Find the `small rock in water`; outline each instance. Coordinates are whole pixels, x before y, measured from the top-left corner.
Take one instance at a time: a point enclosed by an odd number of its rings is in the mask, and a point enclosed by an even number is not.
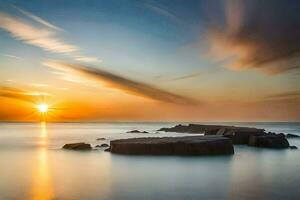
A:
[[[109,145],[105,143],[104,143],[100,145],[96,145],[95,148],[98,148],[109,147]]]
[[[107,140],[104,138],[98,138],[95,140]]]
[[[128,133],[150,133],[146,131],[133,130],[131,131],[125,132]]]
[[[295,150],[299,148],[296,146],[290,146],[290,149]]]
[[[109,145],[105,143],[104,143],[99,146],[101,147],[109,147]]]
[[[63,149],[74,150],[92,150],[92,148],[90,144],[85,143],[81,142],[82,143],[74,143],[66,144],[62,147]]]

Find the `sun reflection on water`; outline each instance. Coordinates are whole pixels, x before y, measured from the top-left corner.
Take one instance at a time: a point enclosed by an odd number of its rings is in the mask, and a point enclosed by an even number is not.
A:
[[[43,140],[43,142],[47,142],[47,132],[46,123],[44,120],[43,123],[42,121],[40,125],[41,129],[41,134],[40,135]]]
[[[51,177],[49,170],[48,155],[47,145],[47,141],[48,137],[46,124],[45,122],[41,122],[40,127],[40,140],[41,144],[43,144],[38,151],[36,165],[35,169],[33,173],[32,196],[31,200],[48,200],[53,199],[53,187]]]

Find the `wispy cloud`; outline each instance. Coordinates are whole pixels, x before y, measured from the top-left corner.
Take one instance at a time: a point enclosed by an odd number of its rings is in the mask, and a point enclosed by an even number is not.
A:
[[[108,87],[114,88],[133,95],[145,97],[150,99],[169,103],[180,104],[193,105],[199,103],[194,100],[187,97],[182,96],[169,92],[163,90],[150,85],[129,79],[112,73],[107,71],[87,66],[68,63],[64,62],[56,61],[48,61],[43,64],[54,69],[73,74],[84,78],[100,80],[105,82]]]
[[[173,79],[173,81],[182,80],[183,80],[196,77],[200,76],[202,73],[203,72],[195,72],[190,74],[189,74],[177,77]]]
[[[16,59],[22,59],[19,57],[14,55],[8,54],[4,54],[0,53],[0,56],[11,58]]]
[[[0,86],[0,97],[9,98],[20,100],[28,102],[32,102],[33,103],[37,101],[39,97],[49,96],[49,94],[48,93],[34,92],[27,91],[16,88],[9,87],[5,86]]]
[[[186,29],[189,29],[189,31],[194,30],[192,29],[198,28],[196,24],[192,23],[191,22],[191,21],[185,19],[186,16],[178,15],[180,14],[169,8],[168,8],[161,3],[155,2],[148,2],[143,4],[144,7],[150,10],[156,14],[157,14],[166,18],[178,25],[182,26]]]
[[[37,83],[28,83],[28,85],[33,87],[40,88],[50,87],[51,86],[47,84]]]
[[[218,20],[214,20],[209,29],[207,36],[210,44],[211,54],[216,59],[225,59],[229,60],[227,67],[236,70],[257,69],[269,74],[276,74],[300,68],[300,31],[299,27],[300,23],[299,16],[297,12],[300,7],[299,1],[282,1],[278,0],[272,1],[265,1],[253,0],[249,1],[227,0],[224,5],[225,22],[215,23]]]
[[[81,62],[101,62],[103,61],[95,57],[81,56],[75,56],[75,58],[74,59]]]
[[[165,8],[162,7],[162,6],[151,4],[146,4],[145,6],[148,8],[161,15],[169,18],[178,23],[181,23],[181,20],[174,14]]]
[[[58,53],[68,53],[77,51],[79,49],[74,45],[68,44],[64,42],[60,39],[56,37],[56,33],[54,31],[44,28],[39,27],[35,27],[31,24],[19,18],[4,13],[0,13],[0,27],[5,30],[11,33],[13,37],[26,43],[35,46],[39,47],[47,51]]]
[[[40,48],[46,51],[54,53],[62,54],[70,56],[76,60],[82,62],[100,62],[100,60],[95,57],[87,56],[81,54],[79,46],[65,42],[59,35],[62,29],[31,13],[24,10],[20,8],[15,7],[18,11],[25,15],[26,19],[10,14],[4,12],[0,12],[0,28],[1,28],[10,33],[12,37],[23,42]],[[36,21],[38,25],[30,22],[30,20]]]
[[[287,98],[289,99],[300,98],[300,91],[291,91],[290,92],[286,92],[270,95],[265,97],[267,98],[264,99],[287,99]]]
[[[31,13],[16,6],[12,6],[16,9],[28,17],[37,22],[52,29],[59,30],[59,31],[63,31],[63,29],[59,28],[60,27],[54,25],[47,21],[35,15],[34,15]]]

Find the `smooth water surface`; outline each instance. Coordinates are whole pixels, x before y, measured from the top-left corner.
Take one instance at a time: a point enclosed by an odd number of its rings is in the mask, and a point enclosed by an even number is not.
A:
[[[48,124],[42,123],[0,123],[0,200],[98,200],[105,199],[109,200],[176,199],[238,199],[300,199],[300,150],[277,150],[261,149],[244,146],[235,146],[235,155],[231,156],[193,157],[175,156],[135,156],[113,155],[102,150],[95,150],[88,152],[78,152],[62,150],[61,146],[66,143],[77,142],[87,142],[95,145],[108,142],[113,139],[133,137],[146,137],[181,136],[185,134],[165,133],[157,133],[156,130],[162,127],[170,127],[177,123],[52,123]],[[300,134],[300,123],[221,123],[264,128],[269,131]],[[125,132],[134,129],[145,130],[152,134],[129,134]],[[300,147],[300,139],[291,139],[290,144]],[[105,137],[106,141],[96,141],[100,137]]]

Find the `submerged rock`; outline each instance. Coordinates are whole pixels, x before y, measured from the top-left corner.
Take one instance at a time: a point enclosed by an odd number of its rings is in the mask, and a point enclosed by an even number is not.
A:
[[[296,146],[290,146],[290,149],[295,150],[299,148]]]
[[[74,150],[92,150],[92,148],[90,144],[84,143],[69,143],[71,144],[66,144],[62,147],[63,149]]]
[[[95,140],[106,140],[106,138],[98,138]]]
[[[249,143],[248,145],[251,146],[267,148],[273,148],[278,149],[289,148],[289,143],[286,138],[284,134],[264,134],[266,135],[262,135],[250,136]]]
[[[173,137],[151,138],[136,138],[116,140],[110,142],[110,152],[120,154],[148,155],[228,155],[234,153],[234,149],[231,140],[225,137],[219,136],[188,136],[186,137]]]
[[[286,134],[286,138],[300,138],[300,136],[295,134]]]
[[[146,131],[133,130],[131,131],[125,132],[128,133],[150,133]]]

